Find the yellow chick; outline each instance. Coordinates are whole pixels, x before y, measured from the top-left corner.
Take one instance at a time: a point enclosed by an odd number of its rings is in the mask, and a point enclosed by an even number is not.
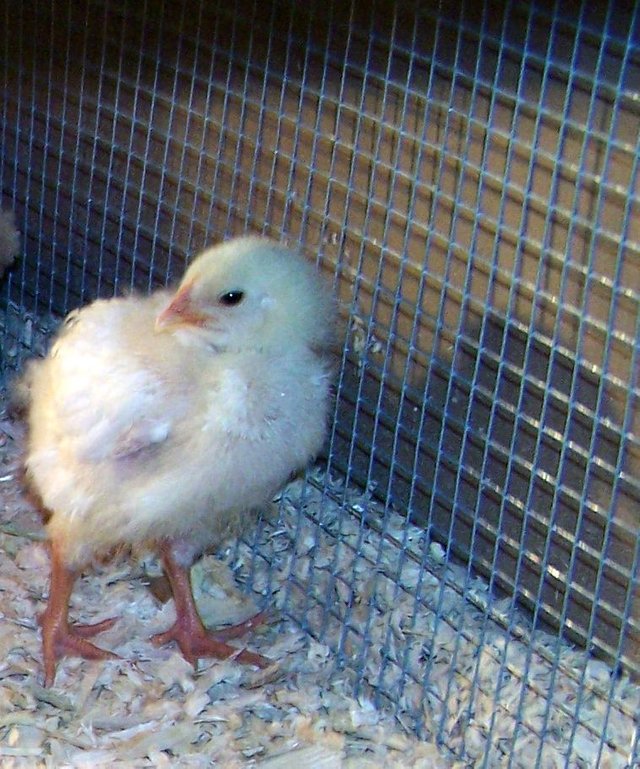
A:
[[[206,250],[191,264],[175,294],[161,290],[150,296],[99,300],[68,316],[47,358],[30,366],[26,479],[46,510],[51,553],[51,581],[47,608],[40,617],[46,685],[53,684],[57,659],[67,655],[99,660],[116,656],[87,640],[114,623],[114,619],[85,627],[68,622],[68,604],[76,574],[95,556],[121,544],[149,543],[157,548],[175,600],[177,619],[172,628],[151,639],[159,645],[174,640],[189,661],[208,656],[224,658],[234,655],[239,661],[264,667],[269,660],[247,650],[239,651],[222,640],[242,634],[260,620],[262,615],[221,633],[207,633],[197,612],[191,591],[190,566],[205,550],[243,528],[249,512],[267,502],[294,472],[305,466],[320,450],[326,435],[331,383],[328,351],[334,340],[335,301],[311,264],[273,241],[248,236]]]

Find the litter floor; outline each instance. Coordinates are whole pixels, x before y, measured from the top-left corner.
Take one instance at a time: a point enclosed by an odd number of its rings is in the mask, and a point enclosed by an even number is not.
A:
[[[146,639],[171,624],[173,607],[164,594],[159,564],[150,553],[122,553],[85,571],[72,596],[72,615],[83,622],[118,616],[117,625],[100,636],[100,643],[120,655],[120,660],[97,663],[67,658],[60,663],[54,688],[41,687],[41,653],[37,619],[48,588],[48,557],[42,523],[18,483],[24,429],[5,415],[0,424],[0,550],[0,762],[3,767],[164,766],[284,767],[530,767],[540,756],[542,767],[629,767],[623,747],[632,745],[640,691],[627,677],[613,679],[609,667],[551,636],[512,629],[511,637],[482,610],[489,600],[486,585],[476,578],[467,601],[462,597],[465,568],[445,563],[444,552],[400,516],[389,522],[384,537],[366,524],[368,508],[375,503],[360,491],[342,489],[338,478],[328,483],[319,469],[289,484],[245,541],[227,544],[215,555],[206,556],[194,569],[195,594],[205,622],[213,627],[238,621],[269,605],[272,619],[247,639],[246,645],[275,660],[272,667],[259,672],[230,661],[202,661],[195,671],[172,646],[156,648]],[[305,613],[307,633],[290,620],[292,608]],[[342,496],[359,515],[346,515],[331,496]],[[353,669],[358,669],[366,683],[355,689]],[[414,734],[416,718],[425,722],[421,740]],[[429,562],[420,564],[416,554],[427,551]],[[450,752],[437,746],[438,735]]]

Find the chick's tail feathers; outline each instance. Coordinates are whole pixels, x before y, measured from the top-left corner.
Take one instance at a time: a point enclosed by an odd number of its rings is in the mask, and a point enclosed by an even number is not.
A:
[[[10,418],[15,420],[26,419],[31,405],[33,378],[36,368],[39,362],[35,359],[27,362],[21,372],[12,377],[8,382],[7,389],[7,413]]]

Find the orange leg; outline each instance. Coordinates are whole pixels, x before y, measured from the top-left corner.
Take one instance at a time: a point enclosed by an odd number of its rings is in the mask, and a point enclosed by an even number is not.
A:
[[[51,686],[54,681],[57,661],[64,656],[76,656],[91,660],[112,659],[119,658],[113,653],[99,648],[86,640],[114,625],[115,619],[108,619],[98,623],[89,625],[73,625],[68,623],[68,612],[69,600],[77,574],[66,567],[54,542],[51,547],[51,574],[48,605],[45,610],[39,617],[42,633],[44,667],[45,671],[44,686]]]
[[[222,659],[232,657],[242,663],[264,668],[270,665],[272,661],[258,654],[245,650],[239,650],[227,644],[222,640],[240,636],[264,621],[266,613],[262,612],[242,623],[210,633],[206,630],[198,613],[193,597],[189,570],[177,562],[171,550],[170,544],[165,544],[160,548],[164,569],[171,586],[175,603],[177,617],[175,623],[166,631],[152,637],[152,642],[158,646],[173,641],[177,643],[184,657],[193,664],[201,657],[211,657]]]

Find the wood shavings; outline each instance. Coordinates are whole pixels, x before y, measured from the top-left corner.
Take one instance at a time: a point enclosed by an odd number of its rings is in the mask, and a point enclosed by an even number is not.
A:
[[[343,766],[342,755],[334,751],[330,751],[320,746],[308,746],[310,747],[301,748],[290,751],[285,754],[267,759],[258,763],[259,769],[300,769],[300,767],[314,767],[314,769],[339,769]]]
[[[350,328],[351,336],[351,348],[356,357],[359,367],[364,366],[367,355],[372,354],[379,357],[384,351],[383,343],[377,338],[373,332],[367,329],[367,324],[361,315],[354,313],[351,318],[351,324]]]
[[[607,666],[539,633],[532,639],[508,637],[487,613],[510,617],[511,605],[494,601],[484,583],[447,561],[447,551],[397,514],[379,512],[369,494],[317,473],[312,486],[296,479],[280,494],[275,515],[266,516],[245,540],[201,561],[193,573],[196,598],[207,623],[213,626],[241,621],[267,605],[274,611],[274,621],[249,636],[249,645],[275,662],[269,669],[255,671],[228,661],[202,660],[195,671],[172,646],[156,648],[147,639],[173,622],[173,603],[155,599],[146,579],[160,576],[158,561],[146,554],[94,567],[79,579],[72,598],[72,617],[86,623],[115,615],[119,622],[99,637],[99,644],[123,656],[103,663],[67,658],[60,663],[56,688],[41,687],[41,650],[36,618],[48,589],[48,558],[40,519],[21,493],[16,474],[0,484],[0,762],[3,767],[210,767],[272,769],[310,766],[326,769],[408,768],[449,769],[487,765],[530,768],[540,754],[542,767],[594,765],[603,732],[602,761],[613,768],[625,766],[640,700],[638,689],[625,678],[613,682]],[[8,428],[0,452],[0,466],[17,466],[22,432]],[[413,731],[421,724],[421,740]],[[554,669],[553,653],[561,655]]]
[[[444,549],[440,543],[436,542],[431,542],[429,546],[429,554],[431,558],[435,564],[440,565],[444,564],[446,560],[446,553]]]

